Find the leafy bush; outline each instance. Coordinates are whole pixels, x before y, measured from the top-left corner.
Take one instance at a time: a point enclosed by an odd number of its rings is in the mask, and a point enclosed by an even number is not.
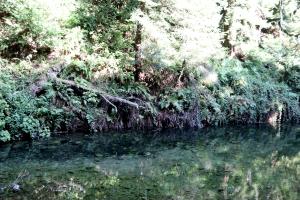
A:
[[[286,71],[286,81],[287,83],[294,91],[299,93],[300,91],[300,66],[294,66],[292,67]]]
[[[131,13],[137,8],[138,4],[137,0],[122,1],[96,0],[98,1],[86,0],[81,0],[78,8],[70,18],[68,23],[70,27],[75,27],[79,26],[84,30],[87,38],[92,44],[101,44],[103,49],[106,45],[110,51],[110,52],[114,53],[119,51],[119,53],[124,53],[127,51],[123,51],[131,47],[133,37],[129,37],[130,33],[134,24],[129,22],[129,20],[131,17]],[[128,38],[123,36],[127,34]]]
[[[218,74],[219,82],[210,89],[205,86],[200,88],[200,104],[202,107],[202,111],[203,119],[210,123],[226,123],[231,121],[245,123],[253,123],[263,121],[271,111],[283,112],[287,109],[292,109],[289,118],[297,119],[300,116],[300,112],[298,102],[298,96],[287,84],[279,82],[278,77],[280,77],[279,72],[274,71],[274,69],[266,68],[263,63],[255,61],[248,61],[244,63],[237,60],[225,59],[216,69]]]
[[[2,131],[4,130],[0,131],[0,143],[2,141],[3,142],[7,142],[11,140],[11,136],[9,132],[7,131]]]
[[[0,52],[1,56],[9,58],[24,58],[26,57],[30,59],[37,56],[44,55],[50,53],[50,49],[52,44],[52,37],[58,33],[56,31],[51,29],[53,27],[47,26],[46,19],[46,11],[39,7],[34,1],[14,0],[9,0],[5,1],[0,1],[0,12],[2,13],[0,16]]]
[[[23,75],[19,73],[18,68],[13,65],[16,68],[5,67],[1,67],[0,78],[0,130],[1,134],[0,141],[18,140],[24,138],[30,138],[34,139],[42,137],[48,137],[51,131],[53,131],[59,126],[63,119],[64,113],[63,115],[62,109],[54,107],[51,102],[53,96],[50,89],[45,95],[38,97],[34,97],[29,92],[25,82],[27,77],[26,74]]]
[[[166,90],[165,93],[160,95],[159,98],[159,103],[158,103],[161,109],[173,110],[179,112],[181,112],[185,110],[189,110],[190,109],[192,104],[195,97],[195,95],[192,91],[191,89],[187,88],[186,89],[170,90]]]

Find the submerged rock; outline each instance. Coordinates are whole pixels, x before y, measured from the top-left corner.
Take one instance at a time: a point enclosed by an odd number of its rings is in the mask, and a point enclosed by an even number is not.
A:
[[[15,192],[17,192],[21,190],[20,185],[16,183],[13,183],[11,186],[12,190]]]

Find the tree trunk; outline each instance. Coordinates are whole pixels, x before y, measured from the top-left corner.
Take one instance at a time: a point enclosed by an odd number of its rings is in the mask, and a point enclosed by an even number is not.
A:
[[[223,33],[224,35],[222,43],[222,46],[228,49],[230,54],[232,54],[234,50],[234,45],[232,45],[231,40],[230,27],[231,29],[232,23],[232,12],[231,14],[232,7],[235,2],[235,0],[228,0],[227,3],[228,3],[227,7],[223,8],[221,12],[222,17],[221,18],[219,25],[219,27]]]
[[[138,22],[136,30],[135,42],[134,46],[135,52],[135,60],[134,69],[135,67],[134,75],[135,81],[139,81],[140,77],[140,73],[142,72],[142,51],[141,47],[142,41],[142,30],[143,26],[142,25],[140,22]],[[145,9],[145,4],[144,2],[140,2],[140,8],[143,13]]]

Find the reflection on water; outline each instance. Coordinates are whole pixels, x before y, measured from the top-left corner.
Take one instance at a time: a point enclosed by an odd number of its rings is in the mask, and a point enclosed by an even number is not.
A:
[[[142,199],[281,199],[300,199],[300,126],[284,126],[279,130],[263,127],[258,128],[245,127],[206,129],[195,131],[181,131],[155,132],[145,134],[137,133],[122,133],[91,135],[72,135],[49,139],[44,141],[24,142],[0,146],[0,199]]]

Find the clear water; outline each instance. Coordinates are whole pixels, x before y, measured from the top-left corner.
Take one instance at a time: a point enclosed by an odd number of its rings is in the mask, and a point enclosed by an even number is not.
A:
[[[0,146],[0,199],[110,199],[152,199],[156,200],[169,199],[275,199],[300,199],[300,126],[284,126],[279,129],[275,129],[268,127],[243,127],[206,129],[195,131],[175,131],[143,133],[116,133],[88,135],[79,134],[66,136],[55,137],[42,141],[22,142]]]

